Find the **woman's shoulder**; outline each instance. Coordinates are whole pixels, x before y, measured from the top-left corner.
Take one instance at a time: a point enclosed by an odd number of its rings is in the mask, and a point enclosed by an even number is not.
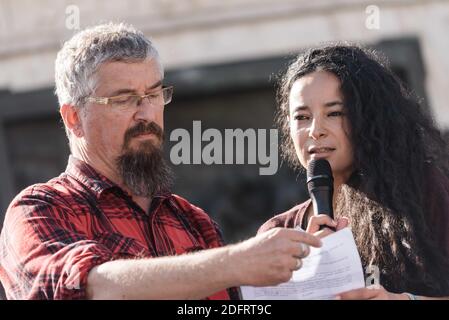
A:
[[[444,246],[449,254],[449,235],[447,231],[449,227],[449,178],[444,172],[432,166],[427,173],[427,177],[425,192],[426,190],[425,196],[426,218],[429,228],[436,238],[439,245]]]
[[[264,223],[259,229],[257,233],[261,233],[276,227],[293,228],[299,225],[301,225],[303,217],[307,209],[311,202],[309,198],[308,200],[298,205],[283,213],[276,215]]]
[[[427,207],[430,207],[437,210],[430,210],[439,212],[444,211],[449,216],[449,177],[442,171],[437,168],[433,167],[427,167],[427,176],[425,188],[425,197],[427,201]]]

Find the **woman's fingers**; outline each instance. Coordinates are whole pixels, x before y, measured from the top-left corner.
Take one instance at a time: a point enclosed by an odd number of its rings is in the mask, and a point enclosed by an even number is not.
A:
[[[349,226],[349,219],[346,217],[341,217],[337,219],[337,225],[336,229],[337,231],[347,227]]]
[[[321,230],[314,233],[315,236],[321,239],[335,232],[335,231],[332,230],[328,228],[325,228]]]
[[[310,233],[314,234],[319,231],[322,225],[330,227],[335,228],[337,227],[337,223],[327,215],[323,214],[318,214],[320,215],[315,215],[310,218],[308,222],[307,232]]]

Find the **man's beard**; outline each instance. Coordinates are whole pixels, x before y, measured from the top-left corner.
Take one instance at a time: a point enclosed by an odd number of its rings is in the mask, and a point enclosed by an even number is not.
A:
[[[163,156],[162,143],[164,138],[163,131],[158,125],[153,122],[149,123],[140,122],[125,133],[125,137],[121,155],[116,160],[116,165],[120,176],[124,184],[134,195],[144,197],[153,197],[163,192],[167,192],[171,186],[172,180],[172,173]],[[140,141],[138,146],[133,150],[130,146],[131,139],[139,135],[153,133],[159,140],[158,146],[151,140]]]

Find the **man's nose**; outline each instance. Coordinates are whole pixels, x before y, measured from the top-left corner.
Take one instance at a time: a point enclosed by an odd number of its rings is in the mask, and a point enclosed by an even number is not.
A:
[[[144,121],[149,122],[153,121],[158,118],[158,113],[163,111],[159,108],[151,103],[150,103],[148,98],[143,98],[137,106],[135,116],[134,116],[136,121]]]

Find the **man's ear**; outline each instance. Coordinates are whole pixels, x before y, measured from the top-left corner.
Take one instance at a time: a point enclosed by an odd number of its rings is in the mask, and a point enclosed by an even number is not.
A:
[[[80,119],[80,109],[72,105],[66,104],[65,104],[60,107],[60,113],[64,123],[67,129],[73,134],[78,137],[82,137],[84,135]]]

